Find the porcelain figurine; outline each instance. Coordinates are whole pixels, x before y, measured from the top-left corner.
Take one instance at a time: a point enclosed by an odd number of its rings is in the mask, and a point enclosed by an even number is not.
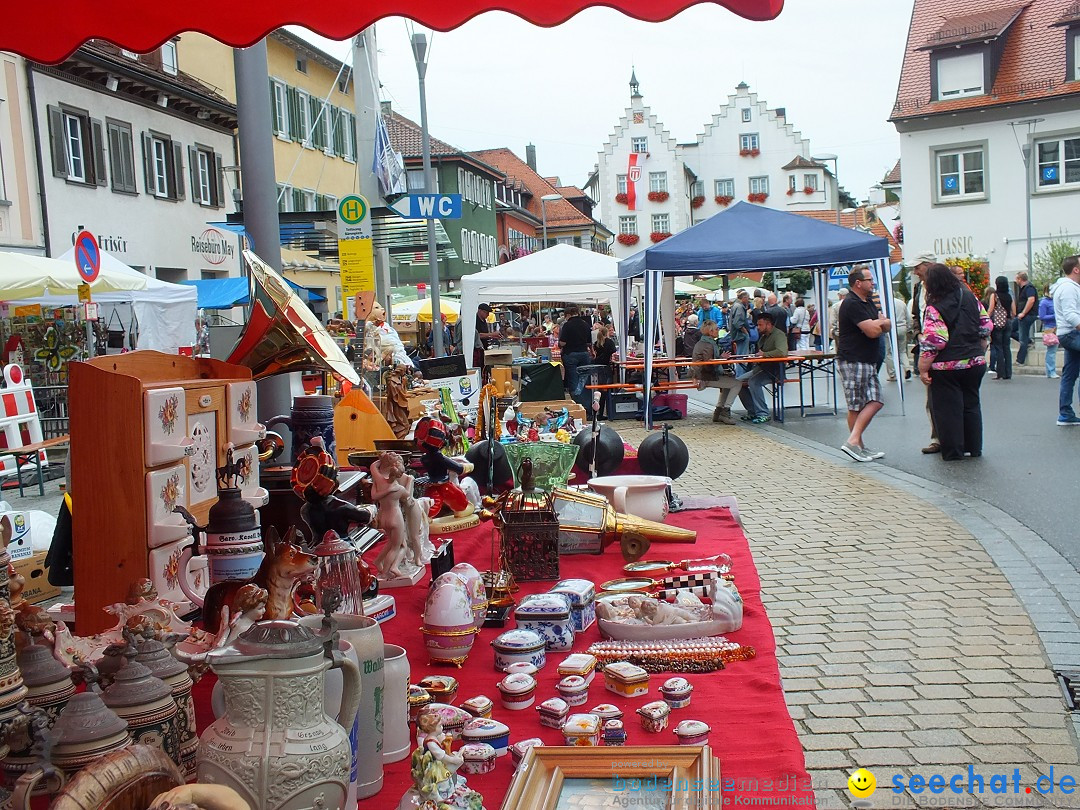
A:
[[[450,480],[451,472],[459,476],[472,472],[474,466],[469,462],[459,462],[445,455],[441,451],[447,440],[447,428],[442,422],[425,416],[420,419],[414,431],[415,440],[423,455],[421,461],[429,479],[426,495],[434,499],[428,515],[435,520],[446,506],[457,519],[470,518],[476,509],[459,485]]]
[[[368,325],[367,333],[378,336],[378,343],[384,355],[389,353],[392,364],[406,367],[410,369],[414,367],[396,330],[386,320],[386,309],[377,301],[373,303],[371,313],[367,319]]]
[[[332,454],[327,451],[322,436],[313,436],[307,448],[302,452],[294,465],[291,477],[293,492],[305,501],[300,510],[301,516],[310,531],[311,544],[317,544],[330,530],[342,537],[348,537],[351,528],[356,525],[365,526],[373,521],[372,512],[365,507],[354,504],[336,495],[338,488],[338,465]]]
[[[465,762],[461,754],[451,752],[452,737],[444,731],[439,713],[422,713],[418,718],[418,745],[411,758],[411,774],[414,785],[404,795],[398,805],[399,810],[434,807],[440,810],[483,810],[483,799],[481,795],[467,786],[465,779],[456,773]]]
[[[371,495],[378,505],[377,526],[384,536],[384,545],[375,561],[382,587],[416,584],[422,571],[422,551],[423,517],[415,514],[417,506],[413,491],[414,478],[406,472],[401,456],[393,452],[383,452],[370,468],[372,483]],[[406,518],[407,513],[413,517],[411,521]]]

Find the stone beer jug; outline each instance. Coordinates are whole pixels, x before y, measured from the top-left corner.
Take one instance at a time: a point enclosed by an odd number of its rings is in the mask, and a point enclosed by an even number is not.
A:
[[[131,741],[127,723],[104,704],[101,697],[93,691],[85,691],[71,697],[53,726],[55,740],[50,755],[51,763],[69,778],[88,764],[111,752],[127,747]],[[16,785],[26,785],[29,792],[45,774],[40,766],[23,774]]]
[[[179,732],[177,726],[177,708],[170,686],[152,674],[149,668],[132,659],[114,674],[113,684],[102,692],[102,700],[110,709],[127,722],[133,741],[140,744],[161,748],[175,763],[180,764]]]
[[[237,791],[251,807],[261,810],[306,810],[313,807],[343,808],[350,783],[352,751],[348,733],[354,726],[360,698],[361,680],[358,666],[338,650],[331,630],[319,634],[290,620],[260,621],[243,632],[232,645],[208,652],[206,660],[224,687],[226,713],[203,732],[198,751],[198,781],[226,785]],[[330,667],[341,667],[344,677],[342,708],[336,720],[325,715],[323,679]]]
[[[384,644],[383,659],[384,686],[382,711],[383,715],[383,745],[382,754],[384,763],[396,762],[408,757],[412,750],[409,728],[408,690],[410,679],[410,665],[405,648],[392,644]]]
[[[161,642],[155,639],[148,639],[137,644],[138,655],[133,660],[147,667],[153,675],[167,684],[172,691],[172,696],[177,708],[177,728],[179,740],[179,758],[178,763],[186,780],[193,780],[196,772],[196,753],[199,743],[196,727],[196,720],[192,694],[193,683],[186,665],[175,658],[167,647]]]
[[[334,432],[334,397],[323,395],[294,396],[291,414],[275,416],[266,422],[267,429],[278,423],[286,425],[292,431],[292,460],[295,461],[314,436],[322,437],[325,448],[332,458],[336,458],[336,448]]]
[[[18,653],[17,660],[25,684],[29,690],[26,699],[30,706],[41,710],[47,722],[46,728],[52,727],[76,690],[68,669],[54,658],[51,648],[35,643],[29,645]],[[11,753],[2,761],[8,784],[15,782],[20,775],[34,766],[36,759],[32,752],[32,742],[27,729],[10,741]]]

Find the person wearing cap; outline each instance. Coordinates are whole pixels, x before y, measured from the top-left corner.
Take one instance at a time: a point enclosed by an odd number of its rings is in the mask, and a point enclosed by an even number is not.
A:
[[[911,264],[907,265],[911,273],[918,279],[913,288],[911,303],[911,330],[914,334],[913,365],[918,366],[920,341],[923,337],[923,315],[926,305],[926,293],[924,285],[926,270],[933,264],[937,263],[936,254],[924,252],[917,255]],[[935,454],[942,451],[932,411],[932,386],[926,386],[926,411],[931,430],[931,436],[928,445],[921,449],[922,454]]]
[[[749,355],[750,337],[750,322],[749,318],[750,298],[748,291],[740,288],[736,293],[736,302],[732,305],[729,315],[729,331],[732,337],[736,355]]]
[[[480,303],[477,308],[473,352],[473,367],[480,369],[484,368],[485,348],[485,340],[499,339],[503,337],[501,330],[494,323],[489,323],[488,318],[493,310],[488,303]],[[462,340],[460,330],[462,319],[458,318],[458,332],[455,336],[455,343],[460,347]]]

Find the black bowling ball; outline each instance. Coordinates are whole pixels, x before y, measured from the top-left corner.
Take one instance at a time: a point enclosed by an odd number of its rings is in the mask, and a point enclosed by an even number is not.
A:
[[[625,451],[622,439],[614,429],[605,425],[600,428],[596,457],[597,476],[604,476],[614,473],[623,461]],[[583,473],[588,473],[593,456],[593,448],[594,442],[593,433],[590,427],[582,430],[574,437],[573,441],[580,449],[575,464],[576,469]]]
[[[473,444],[465,454],[466,459],[474,465],[474,469],[468,476],[474,479],[480,488],[481,492],[486,494],[489,481],[489,461],[488,440],[483,440]],[[508,489],[513,487],[513,472],[507,458],[506,452],[501,443],[495,442],[495,450],[494,483],[496,490]]]
[[[665,465],[664,440],[663,432],[653,432],[644,439],[638,449],[638,460],[642,473],[649,475],[668,476],[675,480],[684,473],[689,464],[689,455],[687,446],[678,436],[669,431],[667,437],[667,465]]]

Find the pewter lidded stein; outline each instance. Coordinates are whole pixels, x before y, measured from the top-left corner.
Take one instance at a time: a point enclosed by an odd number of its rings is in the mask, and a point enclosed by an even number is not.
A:
[[[223,687],[227,712],[203,733],[198,750],[198,781],[231,786],[253,807],[262,810],[306,810],[313,807],[342,810],[349,785],[352,755],[348,732],[353,726],[359,703],[361,678],[356,663],[338,652],[335,633],[324,631],[321,635],[288,619],[256,622],[230,646],[209,652],[207,660]],[[323,681],[325,672],[333,666],[343,669],[344,687],[340,716],[335,720],[325,714]]]
[[[177,717],[176,722],[179,747],[179,764],[186,779],[194,779],[196,770],[196,752],[198,744],[194,706],[191,692],[193,684],[186,665],[177,660],[163,643],[155,639],[147,639],[137,644],[138,655],[133,660],[147,667],[153,675],[166,683],[172,689],[172,696],[177,708]]]

